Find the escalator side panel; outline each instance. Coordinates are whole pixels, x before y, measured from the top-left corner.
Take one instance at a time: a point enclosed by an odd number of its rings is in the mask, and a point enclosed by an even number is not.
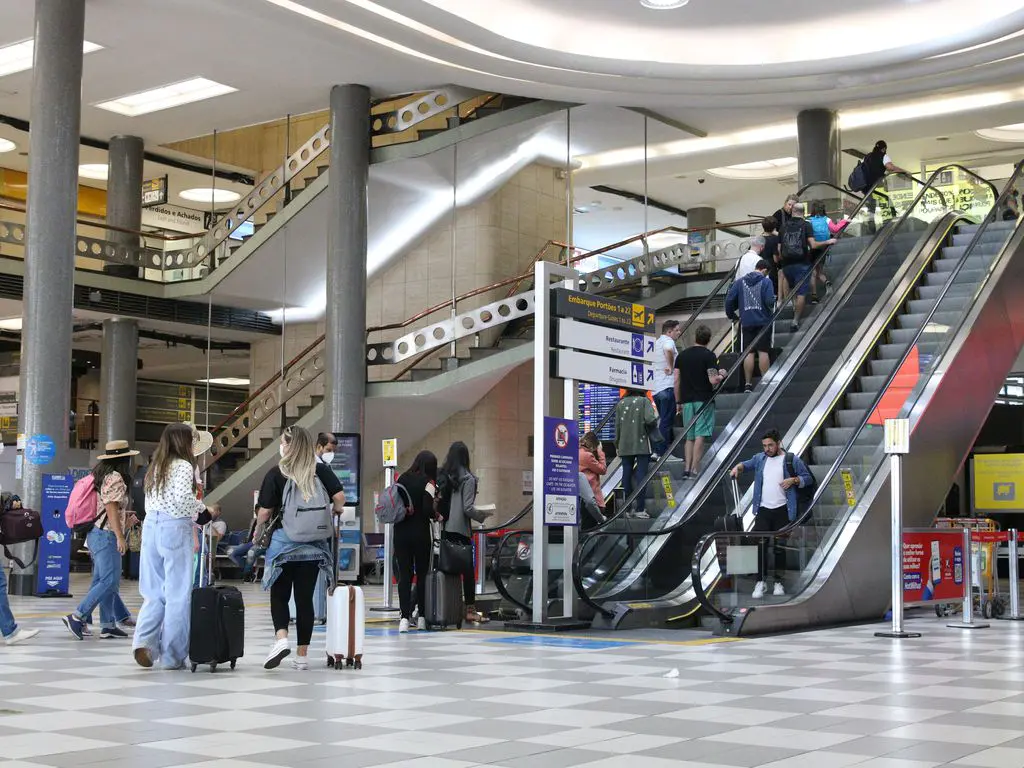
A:
[[[988,281],[912,411],[911,453],[904,458],[904,528],[929,527],[947,494],[948,485],[935,479],[953,479],[968,456],[1007,374],[1012,370],[1024,341],[1024,303],[1018,299],[1024,292],[1024,227],[1018,227]],[[883,463],[813,581],[800,596],[787,603],[749,611],[740,631],[745,635],[762,634],[833,623],[882,618],[890,603],[890,499],[889,464]]]

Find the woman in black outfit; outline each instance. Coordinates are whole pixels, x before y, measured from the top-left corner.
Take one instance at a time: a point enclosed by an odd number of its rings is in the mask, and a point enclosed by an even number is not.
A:
[[[401,617],[399,628],[400,633],[409,632],[413,609],[412,581],[414,572],[416,576],[416,604],[419,613],[417,629],[426,630],[425,607],[426,578],[430,569],[431,543],[430,523],[434,515],[434,500],[437,476],[437,458],[432,452],[424,450],[419,453],[408,470],[400,475],[398,481],[408,493],[413,512],[394,526],[394,544],[398,569],[398,588]]]

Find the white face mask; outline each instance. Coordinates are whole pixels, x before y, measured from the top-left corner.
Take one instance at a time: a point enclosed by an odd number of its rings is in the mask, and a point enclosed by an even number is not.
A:
[[[331,464],[335,456],[334,452],[328,451],[321,454],[321,458],[325,464]]]

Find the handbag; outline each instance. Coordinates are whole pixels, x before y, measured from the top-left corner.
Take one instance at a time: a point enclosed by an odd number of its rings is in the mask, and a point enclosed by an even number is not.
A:
[[[43,534],[40,512],[28,509],[7,509],[0,514],[0,544],[6,557],[23,569],[31,565],[36,559],[39,549],[39,540]],[[25,543],[33,541],[33,553],[27,564],[23,562],[9,551],[8,546]]]
[[[448,536],[443,535],[440,541],[440,545],[438,561],[438,570],[447,574],[460,575],[473,572],[473,548],[471,542],[458,540]]]
[[[137,553],[141,552],[142,536],[141,526],[135,525],[128,529],[125,536],[129,552]]]

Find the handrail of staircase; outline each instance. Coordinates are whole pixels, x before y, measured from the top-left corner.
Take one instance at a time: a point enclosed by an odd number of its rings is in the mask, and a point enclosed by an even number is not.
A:
[[[167,242],[184,240],[197,238],[197,234],[186,234],[168,235],[161,232],[150,232],[131,229],[85,218],[76,218],[76,224],[84,226],[88,226],[115,232],[162,240]],[[0,199],[0,209],[21,213],[27,215],[27,207],[15,205]]]

